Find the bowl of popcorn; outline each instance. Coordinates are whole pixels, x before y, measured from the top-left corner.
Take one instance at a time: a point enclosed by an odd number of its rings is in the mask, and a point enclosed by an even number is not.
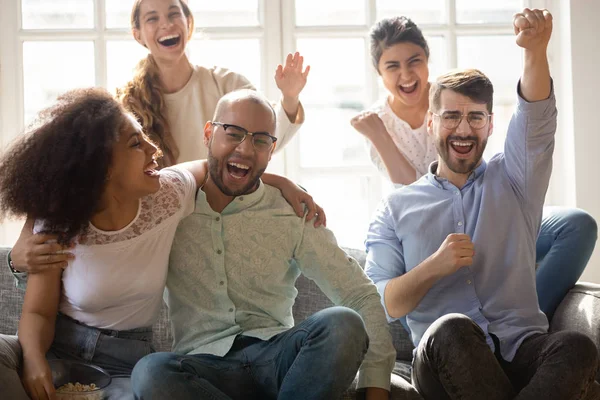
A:
[[[88,364],[83,362],[59,359],[48,360],[52,373],[53,383],[56,389],[56,396],[57,400],[103,400],[105,397],[105,391],[111,382],[111,376],[103,369],[94,365]]]

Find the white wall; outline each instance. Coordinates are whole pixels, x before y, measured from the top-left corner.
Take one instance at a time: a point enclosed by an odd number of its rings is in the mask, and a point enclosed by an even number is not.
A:
[[[600,107],[600,83],[598,79],[600,67],[600,28],[596,16],[600,16],[600,2],[593,0],[552,0],[548,6],[554,16],[553,42],[550,50],[552,73],[555,79],[559,113],[559,121],[554,169],[552,183],[553,198],[558,199],[557,203],[570,206],[577,206],[589,212],[600,223],[600,179],[598,175],[600,168]],[[600,245],[598,245],[582,278],[584,280],[600,283]]]

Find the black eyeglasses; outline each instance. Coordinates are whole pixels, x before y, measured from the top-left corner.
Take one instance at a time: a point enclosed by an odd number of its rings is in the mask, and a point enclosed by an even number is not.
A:
[[[262,152],[269,151],[277,140],[277,138],[265,132],[250,132],[244,128],[236,125],[217,122],[210,122],[214,126],[221,126],[225,132],[225,139],[231,144],[236,146],[240,144],[245,140],[247,136],[251,136],[253,145],[256,151]]]
[[[441,114],[437,114],[432,112],[432,114],[440,118],[443,127],[450,130],[454,129],[458,127],[465,116],[465,115],[457,111],[445,111]],[[474,111],[470,112],[466,115],[469,126],[474,129],[481,129],[485,127],[490,119],[492,115],[482,111]]]

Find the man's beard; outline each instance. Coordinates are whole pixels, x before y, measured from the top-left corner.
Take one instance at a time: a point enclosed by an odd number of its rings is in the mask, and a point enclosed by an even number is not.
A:
[[[481,140],[475,136],[459,137],[451,135],[444,140],[440,139],[436,140],[435,145],[438,153],[445,164],[453,172],[459,174],[467,174],[472,172],[477,167],[483,156],[483,154],[487,144],[487,138]],[[458,140],[470,140],[474,142],[475,154],[469,159],[455,159],[450,156],[450,141],[455,141]]]
[[[257,188],[260,177],[261,177],[266,169],[266,167],[257,171],[253,170],[247,185],[238,190],[234,190],[227,187],[224,183],[222,178],[224,170],[220,168],[219,161],[212,154],[209,147],[208,158],[209,175],[211,179],[220,190],[224,194],[228,196],[238,196],[247,194],[253,192]]]

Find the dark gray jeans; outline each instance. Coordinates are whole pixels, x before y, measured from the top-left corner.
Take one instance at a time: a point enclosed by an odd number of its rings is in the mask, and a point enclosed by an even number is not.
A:
[[[585,335],[571,331],[532,335],[523,341],[512,361],[508,362],[503,359],[497,350],[495,355],[486,342],[484,331],[469,318],[461,314],[448,314],[434,322],[425,333],[418,347],[413,361],[412,380],[417,389],[426,400],[506,400],[510,399],[529,400],[574,400],[599,398],[598,386],[594,381],[598,363],[598,351],[592,341]]]

